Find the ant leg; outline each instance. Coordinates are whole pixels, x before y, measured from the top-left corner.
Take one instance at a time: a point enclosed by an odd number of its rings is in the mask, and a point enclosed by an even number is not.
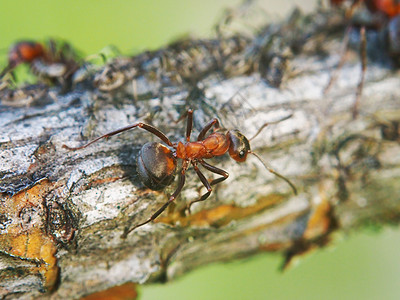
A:
[[[9,64],[1,71],[0,75],[0,79],[3,79],[7,73],[12,71],[14,67],[10,64]],[[11,75],[14,79],[13,75],[11,72],[12,75]]]
[[[178,120],[174,121],[175,124],[179,123],[181,121],[185,118],[187,118],[186,135],[186,141],[189,142],[190,142],[190,137],[193,125],[193,111],[192,109],[188,109],[185,113],[180,116]]]
[[[209,164],[202,160],[199,160],[200,164],[205,168],[211,172],[221,175],[222,177],[212,180],[210,183],[208,181],[199,169],[196,164],[193,163],[193,166],[196,172],[204,186],[207,188],[207,192],[198,199],[190,202],[188,206],[188,210],[190,214],[190,210],[191,206],[194,203],[206,200],[209,196],[210,195],[212,190],[211,186],[221,182],[225,180],[229,177],[229,174],[225,171]]]
[[[348,48],[348,45],[350,37],[350,32],[352,28],[350,25],[346,28],[342,43],[340,53],[340,59],[336,69],[333,70],[329,79],[328,83],[324,89],[323,94],[326,95],[329,91],[333,84],[336,80],[338,76],[339,71],[341,70],[346,60],[346,56]]]
[[[213,126],[215,126],[215,130],[216,129],[220,128],[220,124],[218,119],[216,118],[215,118],[210,121],[210,122],[205,125],[201,131],[198,136],[197,141],[203,140],[206,134],[211,128]]]
[[[49,48],[52,53],[52,55],[54,55],[56,51],[56,43],[54,39],[50,39],[48,42],[48,44]]]
[[[210,185],[214,185],[219,183],[225,180],[229,177],[229,173],[221,169],[211,165],[202,160],[200,160],[201,165],[205,168],[211,172],[215,173],[219,175],[224,176],[211,181]]]
[[[193,203],[206,200],[208,198],[212,191],[211,185],[206,178],[199,169],[196,163],[193,163],[193,165],[194,169],[204,186],[206,187],[207,191],[206,193],[201,196],[202,197],[198,199],[190,202],[187,207],[189,214],[191,213],[191,206]]]
[[[137,228],[146,224],[152,221],[158,217],[176,198],[180,193],[185,183],[185,173],[188,167],[188,162],[184,161],[181,172],[178,185],[175,191],[169,198],[167,202],[160,208],[148,219],[146,221],[139,224],[129,229],[125,228],[124,232],[121,237],[122,239],[126,238],[129,233]]]
[[[187,119],[186,136],[186,141],[189,142],[190,142],[190,137],[192,129],[193,123],[193,111],[192,109],[188,109],[187,114]]]
[[[364,86],[365,76],[367,65],[367,49],[366,30],[364,25],[360,30],[361,42],[360,46],[361,72],[360,80],[357,87],[356,96],[353,108],[353,113],[352,111],[353,119],[357,118],[359,105],[361,99],[363,87]]]
[[[139,122],[119,129],[108,133],[101,136],[80,147],[70,147],[64,144],[62,147],[67,149],[70,150],[77,150],[85,148],[94,143],[104,138],[108,138],[119,133],[138,127],[148,131],[149,132],[157,136],[158,137],[169,146],[173,146],[172,142],[168,139],[169,138],[158,129],[152,126],[145,123]]]

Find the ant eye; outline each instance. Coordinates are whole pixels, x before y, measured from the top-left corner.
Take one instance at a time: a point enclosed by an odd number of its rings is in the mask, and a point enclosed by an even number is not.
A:
[[[246,151],[242,150],[239,152],[239,157],[241,157],[241,158],[245,156],[245,152]]]

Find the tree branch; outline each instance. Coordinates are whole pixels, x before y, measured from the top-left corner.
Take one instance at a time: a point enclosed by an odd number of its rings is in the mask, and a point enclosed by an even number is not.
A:
[[[238,35],[210,40],[186,40],[157,51],[130,58],[118,58],[98,70],[94,69],[75,76],[74,87],[65,94],[61,86],[48,87],[44,96],[40,87],[23,94],[30,97],[30,106],[25,106],[2,91],[0,150],[1,205],[0,210],[0,295],[43,297],[58,299],[74,298],[129,281],[141,283],[172,279],[201,265],[217,261],[226,261],[264,251],[279,251],[286,255],[286,266],[293,256],[327,244],[334,230],[348,231],[366,224],[397,224],[400,218],[400,167],[399,124],[400,120],[399,81],[398,75],[385,65],[369,62],[358,118],[353,119],[352,110],[361,67],[358,59],[347,61],[330,91],[324,95],[324,89],[339,58],[340,40],[334,34],[343,32],[344,18],[331,12],[318,12],[308,16],[297,13],[279,24],[266,25],[254,38]],[[189,107],[194,109],[194,137],[211,118],[217,117],[226,128],[239,130],[250,138],[266,122],[273,122],[289,116],[286,120],[269,125],[251,143],[251,148],[279,172],[293,181],[300,193],[294,195],[286,182],[270,174],[257,159],[250,155],[245,163],[238,164],[228,157],[209,160],[212,164],[229,172],[229,178],[215,187],[208,200],[193,205],[191,216],[184,213],[186,205],[204,193],[201,182],[193,171],[189,171],[183,191],[173,206],[152,223],[138,228],[122,239],[123,229],[144,221],[163,204],[174,190],[176,182],[160,193],[143,187],[136,170],[136,158],[142,144],[158,139],[138,128],[99,142],[79,151],[69,151],[61,146],[77,147],[102,134],[142,120],[159,128],[174,142],[184,137],[185,125],[177,121]],[[214,176],[204,170],[208,180]]]

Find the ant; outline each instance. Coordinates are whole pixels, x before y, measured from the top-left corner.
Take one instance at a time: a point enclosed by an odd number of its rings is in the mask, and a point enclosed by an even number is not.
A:
[[[338,70],[343,65],[345,52],[349,39],[350,30],[352,26],[359,27],[360,29],[360,45],[361,67],[361,77],[357,88],[356,97],[353,108],[353,119],[358,115],[358,108],[361,97],[367,65],[367,51],[366,28],[378,31],[382,31],[384,35],[385,48],[387,49],[390,56],[398,56],[400,53],[400,40],[399,42],[400,30],[400,2],[397,0],[330,0],[330,4],[333,6],[340,6],[347,3],[350,5],[346,10],[346,16],[349,20],[354,16],[357,8],[363,3],[370,16],[370,20],[367,25],[365,21],[361,21],[361,24],[356,21],[352,20],[346,31],[343,41],[343,51],[341,59],[338,66]],[[333,75],[325,89],[326,94],[334,80]]]
[[[137,170],[140,178],[144,185],[153,190],[161,190],[172,183],[177,167],[177,159],[182,159],[182,165],[178,182],[176,189],[165,204],[158,209],[152,216],[145,221],[129,229],[126,227],[122,237],[124,238],[133,230],[150,222],[157,218],[177,197],[180,193],[185,183],[185,174],[190,165],[192,165],[198,177],[208,191],[198,199],[190,202],[188,206],[188,212],[193,203],[206,200],[210,195],[212,191],[212,186],[227,179],[229,175],[226,171],[207,163],[204,159],[208,159],[228,153],[232,159],[238,162],[244,162],[247,158],[247,154],[252,154],[257,157],[267,170],[278,177],[286,181],[290,186],[296,195],[297,191],[291,181],[271,168],[255,152],[251,151],[249,140],[241,133],[237,130],[228,130],[221,128],[218,118],[214,118],[205,125],[201,130],[196,141],[190,141],[193,122],[193,110],[189,109],[186,114],[187,118],[186,133],[186,138],[185,142],[171,142],[169,138],[162,132],[158,129],[141,121],[105,134],[82,146],[73,148],[65,145],[62,147],[71,150],[77,150],[85,148],[101,139],[106,138],[137,127],[141,128],[151,133],[159,138],[164,144],[157,142],[149,142],[143,145],[137,157]],[[199,165],[211,172],[221,176],[209,182],[200,170]],[[253,138],[257,136],[267,125],[273,123],[266,123],[261,127]],[[214,129],[210,134],[206,134],[214,127]],[[290,116],[277,121],[279,122],[290,117]]]
[[[382,13],[390,18],[394,17],[400,14],[400,2],[397,0],[350,0],[352,1],[346,0],[330,0],[331,5],[338,6],[343,4],[346,2],[351,2],[349,13],[351,15],[356,7],[362,3],[365,3],[366,7],[372,14],[377,12]]]
[[[9,72],[14,78],[13,70],[19,65],[23,63],[29,64],[33,73],[37,74],[38,76],[46,78],[53,83],[60,82],[64,84],[69,80],[73,73],[77,70],[79,66],[75,59],[75,55],[69,44],[65,43],[59,45],[53,40],[48,41],[48,50],[39,42],[25,40],[12,45],[8,54],[8,64],[0,74],[0,79]]]
[[[32,41],[22,41],[17,43],[10,47],[8,54],[8,64],[3,70],[0,74],[0,78],[3,78],[5,74],[11,71],[20,64],[25,63],[32,63],[34,60],[44,56],[45,52],[44,47],[40,43]]]
[[[10,49],[8,55],[9,67],[12,68],[22,63],[31,63],[36,59],[45,55],[45,49],[40,43],[32,41],[22,41],[13,45]]]

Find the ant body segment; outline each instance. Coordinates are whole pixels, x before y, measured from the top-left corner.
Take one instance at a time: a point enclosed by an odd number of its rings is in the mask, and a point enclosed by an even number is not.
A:
[[[251,151],[249,140],[241,133],[237,130],[228,130],[221,128],[218,118],[214,118],[205,125],[200,132],[196,141],[190,141],[193,123],[193,110],[189,109],[187,112],[187,120],[185,142],[171,142],[169,138],[158,129],[148,124],[142,122],[138,122],[123,128],[110,132],[99,137],[82,146],[73,148],[63,145],[63,148],[70,150],[77,150],[85,148],[101,139],[106,138],[137,127],[141,128],[151,133],[159,138],[164,144],[157,142],[149,142],[143,145],[137,157],[137,171],[144,185],[153,190],[161,190],[172,183],[175,176],[177,165],[177,160],[182,159],[182,164],[177,187],[166,203],[162,206],[149,218],[145,221],[131,228],[126,228],[122,236],[124,239],[129,232],[154,220],[175,200],[180,193],[185,183],[185,173],[191,164],[204,187],[208,190],[200,198],[189,203],[188,208],[190,213],[190,208],[193,203],[206,200],[210,195],[212,191],[212,186],[227,179],[229,175],[228,172],[209,164],[204,160],[229,153],[230,157],[239,162],[244,162],[247,158],[247,154],[252,154],[258,158],[267,170],[288,183],[296,195],[297,191],[291,181],[268,166],[255,152]],[[211,172],[221,176],[221,177],[208,181],[199,168],[199,165]],[[261,129],[272,123],[266,123],[260,129],[254,137],[261,131]],[[213,127],[214,129],[211,133],[207,134]],[[287,117],[276,122],[279,122],[288,118]]]

